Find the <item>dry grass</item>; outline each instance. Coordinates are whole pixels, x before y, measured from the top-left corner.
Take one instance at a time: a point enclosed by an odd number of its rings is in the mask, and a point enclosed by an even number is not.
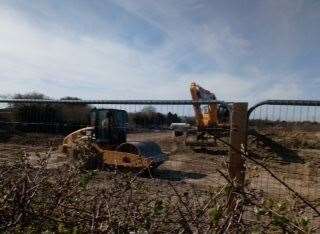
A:
[[[317,218],[298,200],[286,192],[280,196],[270,190],[270,185],[274,185],[276,192],[280,190],[270,179],[266,180],[267,175],[254,165],[248,164],[248,188],[245,194],[240,193],[216,171],[224,160],[224,156],[195,153],[183,146],[181,142],[168,133],[130,135],[129,138],[150,139],[158,142],[169,155],[169,160],[153,179],[115,171],[88,170],[81,164],[66,160],[60,162],[53,149],[57,149],[61,139],[55,137],[40,135],[12,138],[8,143],[0,145],[0,232],[42,232],[46,231],[57,232],[103,232],[122,233],[146,231],[150,233],[218,233],[242,232],[275,233],[316,233],[320,225]],[[308,163],[286,163],[267,148],[254,146],[253,150],[260,156],[263,155],[262,160],[278,173],[284,171],[288,172],[286,181],[291,181],[295,186],[298,182],[313,188],[319,180],[314,179],[314,168],[319,161],[319,152],[315,149],[309,154],[309,144],[299,145],[297,153]],[[237,208],[228,212],[227,203],[231,188],[235,193]],[[79,157],[84,160],[92,157],[88,151],[81,149]],[[292,173],[303,169],[305,177]],[[177,181],[169,179],[173,174],[182,179]],[[274,139],[284,137],[274,132]],[[200,172],[205,177],[197,178]],[[315,199],[315,205],[320,201]]]
[[[291,200],[283,201],[267,199],[260,193],[238,193],[236,188],[226,181],[226,185],[218,188],[208,188],[204,190],[182,182],[171,182],[112,171],[85,170],[76,163],[69,162],[57,168],[51,169],[47,167],[51,156],[50,152],[45,155],[38,154],[37,163],[30,164],[25,153],[16,154],[14,161],[2,163],[0,169],[0,232],[24,232],[35,233],[47,231],[72,233],[93,232],[124,233],[134,232],[163,233],[223,233],[252,231],[256,230],[267,233],[274,232],[309,232],[316,231],[310,222],[303,214],[300,204]],[[231,210],[227,207],[230,191],[234,191],[235,203],[235,208]],[[254,211],[250,214],[244,211],[249,209]],[[297,217],[295,212],[300,212],[301,216]]]

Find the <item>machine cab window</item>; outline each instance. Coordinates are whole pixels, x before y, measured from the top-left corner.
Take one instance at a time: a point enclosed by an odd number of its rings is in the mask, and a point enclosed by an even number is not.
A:
[[[125,110],[110,109],[94,109],[91,113],[91,122],[92,126],[96,126],[94,131],[97,142],[102,144],[117,145],[126,142],[127,126],[128,120],[128,116]]]

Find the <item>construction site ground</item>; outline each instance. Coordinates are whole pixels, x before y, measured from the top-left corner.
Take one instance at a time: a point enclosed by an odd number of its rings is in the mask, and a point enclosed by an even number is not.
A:
[[[300,193],[312,199],[317,199],[320,192],[320,181],[319,177],[320,165],[320,133],[317,131],[312,131],[292,130],[287,132],[282,129],[276,128],[270,128],[267,130],[261,130],[273,140],[272,144],[276,144],[275,147],[261,140],[257,144],[256,137],[249,136],[249,154],[267,166],[278,176]],[[218,169],[226,174],[227,163],[228,147],[219,141],[217,147],[207,150],[199,150],[195,151],[184,145],[184,137],[175,137],[171,131],[159,131],[154,132],[129,134],[128,141],[141,141],[150,140],[156,142],[161,146],[163,152],[168,155],[168,160],[153,172],[152,176],[149,180],[156,180],[178,182],[181,184],[191,184],[201,187],[206,187],[210,186],[217,187],[226,183],[225,179],[221,175]],[[36,160],[38,154],[43,154],[51,152],[51,156],[48,167],[58,167],[67,161],[67,157],[58,150],[64,136],[31,133],[15,135],[6,142],[0,143],[0,161],[9,161],[17,156],[17,154],[23,155],[31,161]],[[286,188],[281,185],[264,170],[258,165],[248,160],[247,165],[246,180],[251,188],[264,191],[268,193],[279,195],[285,195],[288,193]],[[284,147],[279,149],[279,145]]]

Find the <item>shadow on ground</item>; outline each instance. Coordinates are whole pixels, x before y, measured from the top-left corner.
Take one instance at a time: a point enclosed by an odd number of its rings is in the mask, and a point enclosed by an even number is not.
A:
[[[194,152],[199,153],[203,153],[213,155],[219,156],[223,156],[228,154],[228,150],[226,149],[210,149],[201,148],[197,149],[193,149]]]
[[[258,147],[260,146],[265,147],[267,147],[266,146],[270,148],[270,151],[274,152],[283,162],[288,163],[303,163],[305,162],[295,151],[288,148],[275,141],[271,138],[263,134],[259,133],[256,130],[252,129],[249,131],[249,135],[254,136],[255,140],[250,143],[256,143]],[[259,157],[259,155],[255,153],[252,153],[258,157]]]
[[[200,173],[192,172],[186,172],[174,170],[162,169],[157,169],[153,171],[152,176],[154,178],[162,179],[166,180],[175,181],[181,181],[187,179],[201,179],[207,176],[208,175]]]

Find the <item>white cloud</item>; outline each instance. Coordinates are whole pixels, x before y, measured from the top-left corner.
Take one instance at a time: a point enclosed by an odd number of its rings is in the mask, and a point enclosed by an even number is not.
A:
[[[301,87],[299,84],[295,83],[278,83],[280,84],[275,84],[264,90],[264,91],[260,97],[262,99],[294,99],[302,95],[302,92]]]
[[[106,40],[102,41],[94,38],[80,38],[77,40],[70,39],[67,35],[53,35],[39,30],[32,25],[24,23],[24,20],[11,12],[7,12],[2,11],[0,15],[0,52],[1,56],[0,71],[2,92],[14,92],[36,90],[43,92],[47,92],[56,97],[70,93],[74,95],[95,97],[96,96],[108,98],[119,98],[123,97],[132,98],[151,84],[156,84],[161,81],[161,76],[167,77],[166,64],[160,61],[154,61],[156,56],[150,55],[145,55],[144,53],[134,50],[114,41]],[[80,91],[74,90],[78,86],[83,87]],[[125,88],[129,91],[124,93]],[[118,94],[117,90],[123,92]]]
[[[250,43],[246,40],[240,37],[237,37],[231,33],[229,26],[218,30],[213,30],[207,25],[203,25],[202,30],[201,36],[199,39],[199,47],[200,51],[208,56],[214,60],[221,67],[225,68],[229,68],[232,63],[236,63],[236,60],[238,60],[249,53]]]
[[[127,10],[141,17],[162,30],[168,37],[164,45],[155,50],[148,52],[136,50],[109,37],[102,38],[86,35],[71,36],[67,30],[59,34],[55,34],[30,22],[16,11],[10,9],[0,10],[0,93],[9,93],[38,91],[54,97],[71,96],[78,96],[84,98],[135,99],[189,99],[189,84],[194,81],[199,82],[204,87],[215,92],[219,99],[250,101],[273,97],[295,97],[301,93],[296,84],[291,85],[289,94],[282,93],[287,89],[286,83],[261,88],[261,84],[266,84],[270,78],[270,74],[265,74],[257,67],[253,65],[246,68],[246,75],[237,76],[228,71],[235,63],[250,52],[250,42],[243,38],[235,35],[229,27],[214,28],[209,25],[195,25],[185,14],[186,8],[170,7],[161,1],[148,1],[143,5],[127,1],[121,3]],[[222,67],[220,70],[186,74],[176,71],[174,64],[193,50],[209,57]],[[189,1],[195,10],[202,6],[194,5]]]

